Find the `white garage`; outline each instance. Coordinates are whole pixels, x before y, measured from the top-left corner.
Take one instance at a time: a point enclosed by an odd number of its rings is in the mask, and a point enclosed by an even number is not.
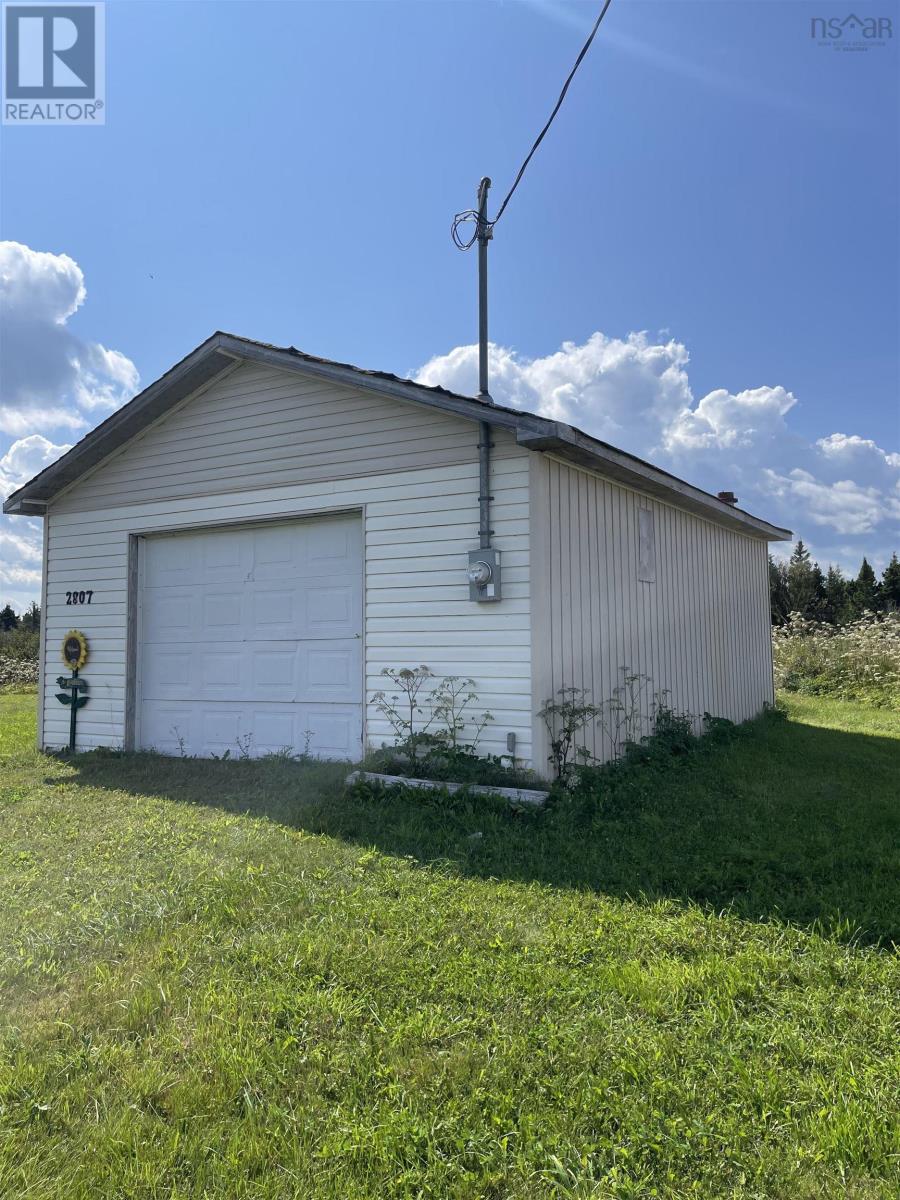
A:
[[[70,629],[86,635],[88,703],[78,714],[77,748],[110,747],[233,757],[281,751],[349,759],[396,736],[378,699],[386,669],[425,664],[435,675],[471,678],[482,709],[492,713],[478,750],[546,768],[549,738],[537,710],[562,688],[582,688],[596,704],[612,697],[625,669],[644,678],[642,720],[658,692],[680,711],[744,720],[773,698],[767,562],[768,542],[790,534],[740,509],[730,492],[713,495],[561,422],[467,396],[218,332],[8,499],[3,510],[45,520],[39,741],[47,749],[68,745],[69,715],[56,698],[61,643]],[[583,731],[587,749],[602,759],[614,750],[609,734],[599,727]]]
[[[358,758],[362,744],[362,543],[360,518],[356,515],[143,537],[138,546],[140,588],[137,744],[142,748],[204,756],[271,753],[311,745],[321,757]]]

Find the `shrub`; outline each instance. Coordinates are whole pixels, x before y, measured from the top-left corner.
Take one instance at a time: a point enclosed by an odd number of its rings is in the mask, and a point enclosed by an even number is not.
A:
[[[39,646],[40,636],[39,631],[20,626],[0,632],[0,657],[37,662],[39,654]]]
[[[559,700],[548,698],[537,714],[547,727],[550,743],[550,754],[548,758],[556,778],[563,779],[573,770],[577,758],[588,759],[588,753],[585,747],[577,745],[576,740],[578,734],[601,715],[602,707],[589,702],[585,689],[571,687],[558,689]]]
[[[369,752],[364,763],[369,770],[410,778],[419,777],[437,781],[519,787],[535,787],[541,784],[534,772],[518,766],[512,756],[478,755],[477,747],[484,730],[493,720],[491,713],[474,711],[478,698],[473,679],[455,676],[437,679],[426,664],[414,667],[384,668],[381,673],[397,689],[392,695],[380,690],[372,696],[375,706],[394,731],[396,742]],[[468,744],[462,742],[468,731]]]
[[[874,706],[900,709],[900,614],[895,612],[879,617],[869,612],[851,624],[840,626],[809,620],[793,612],[784,625],[773,629],[773,652],[776,686],[785,690],[812,695],[829,695],[844,699],[863,701]]]
[[[0,690],[11,691],[30,689],[36,687],[38,682],[38,664],[36,659],[32,660],[12,657],[4,654],[0,656]]]

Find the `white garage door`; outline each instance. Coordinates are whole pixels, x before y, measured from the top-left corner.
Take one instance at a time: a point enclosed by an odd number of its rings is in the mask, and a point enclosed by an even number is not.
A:
[[[286,749],[331,758],[359,758],[362,741],[362,537],[359,517],[343,516],[270,525],[147,537],[141,544],[137,720],[140,746],[171,754],[254,756]]]

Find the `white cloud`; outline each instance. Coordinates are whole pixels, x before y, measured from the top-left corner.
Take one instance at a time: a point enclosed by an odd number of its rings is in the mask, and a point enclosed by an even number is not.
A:
[[[32,601],[40,597],[42,547],[42,521],[3,515],[0,519],[0,606],[10,602],[17,611],[24,611]],[[32,434],[13,443],[0,460],[0,494],[4,499],[11,493],[70,448],[68,445],[56,445],[40,434]]]
[[[69,329],[67,322],[82,304],[87,294],[81,269],[69,255],[36,251],[17,242],[0,242],[0,359],[3,365],[0,385],[4,430],[16,434],[59,428],[85,428],[87,423],[79,410],[109,412],[134,395],[140,379],[133,363],[121,353],[80,338]]]
[[[136,393],[140,381],[134,364],[123,353],[77,336],[67,324],[87,296],[82,269],[69,255],[35,251],[23,244],[0,241],[0,433],[8,436],[0,441],[0,490],[4,498],[70,448],[64,441],[81,434]],[[20,611],[39,596],[42,523],[18,517],[1,517],[0,522],[0,606],[9,602]]]
[[[33,600],[39,600],[41,588],[42,537],[42,522],[1,515],[0,520],[0,607],[8,603],[18,612],[24,612]]]
[[[0,561],[6,561],[14,556],[28,562],[40,562],[41,556],[40,546],[34,544],[34,542],[5,529],[0,529]]]
[[[792,394],[781,387],[761,387],[734,394],[718,389],[705,395],[694,408],[685,407],[663,433],[663,446],[672,452],[717,448],[750,447],[762,440],[787,433],[785,417],[796,402]]]
[[[77,412],[60,407],[40,408],[20,410],[0,405],[0,432],[17,437],[31,433],[37,427],[46,431],[58,429],[85,430],[88,426],[88,421]]]
[[[804,519],[818,526],[823,526],[843,535],[871,535],[889,521],[900,522],[900,501],[874,487],[864,485],[849,479],[826,483],[801,468],[794,468],[786,476],[767,468],[762,474],[771,494],[786,500],[804,514]]]
[[[864,553],[881,566],[900,545],[900,454],[888,452],[867,438],[835,432],[812,443],[795,432],[789,419],[797,398],[783,386],[761,386],[734,393],[718,388],[695,401],[689,384],[687,347],[671,338],[655,342],[644,332],[617,339],[596,332],[583,344],[565,343],[556,353],[530,360],[505,347],[490,346],[491,393],[496,401],[576,425],[592,435],[652,461],[710,491],[734,490],[742,507],[802,535],[823,562],[834,561],[855,572]],[[477,347],[463,345],[430,360],[416,374],[417,380],[469,394],[477,393]]]
[[[626,339],[607,338],[597,331],[582,346],[568,341],[557,352],[542,358],[527,359],[506,348],[490,345],[491,391],[497,401],[579,426],[602,440],[613,441],[632,435],[636,406],[658,429],[668,425],[692,400],[685,368],[689,358],[685,347],[674,340],[655,345],[644,332],[629,334]],[[430,360],[415,375],[421,383],[441,385],[468,395],[477,393],[477,346],[463,346]]]
[[[40,434],[32,434],[14,442],[0,460],[0,490],[5,498],[72,447],[68,445],[56,445]]]

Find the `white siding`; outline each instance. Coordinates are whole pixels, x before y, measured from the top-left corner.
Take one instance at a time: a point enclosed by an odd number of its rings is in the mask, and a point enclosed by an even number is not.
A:
[[[562,687],[584,688],[596,704],[611,697],[624,667],[648,677],[642,706],[648,720],[654,692],[668,691],[671,706],[700,718],[705,711],[739,722],[756,714],[773,698],[766,542],[729,530],[552,458],[535,454],[532,464],[532,545],[535,709]],[[601,730],[587,729],[584,744],[599,757],[610,756],[610,743]],[[540,722],[535,723],[536,761],[546,756],[546,740]],[[640,517],[641,509],[652,514],[652,521]]]
[[[244,366],[178,408],[69,490],[52,505],[46,525],[48,544],[44,745],[52,747],[67,743],[67,713],[54,697],[60,642],[68,628],[81,628],[90,638],[90,704],[79,713],[79,748],[124,744],[125,722],[129,535],[344,510],[362,510],[365,542],[365,660],[367,695],[367,737],[377,745],[391,733],[371,703],[371,694],[382,686],[381,668],[426,663],[435,673],[472,676],[483,706],[496,716],[482,745],[487,752],[504,753],[508,730],[516,733],[520,757],[529,758],[532,732],[529,576],[529,452],[519,449],[510,435],[497,430],[492,489],[495,544],[502,553],[504,600],[479,606],[469,601],[465,572],[468,548],[477,545],[478,509],[477,425],[461,418],[257,366]],[[93,588],[90,606],[67,607],[66,590]]]

